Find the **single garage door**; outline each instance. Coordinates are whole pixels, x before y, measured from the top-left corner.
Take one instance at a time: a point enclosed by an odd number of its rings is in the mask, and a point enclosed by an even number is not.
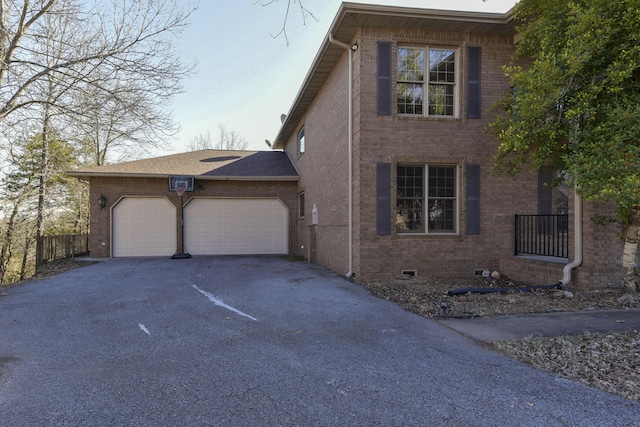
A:
[[[176,224],[176,207],[164,197],[124,197],[112,210],[112,256],[117,257],[142,256],[170,256],[176,252],[177,247]]]
[[[184,210],[185,251],[193,255],[250,254],[288,254],[288,238],[287,234],[288,214],[287,208],[277,199],[246,199],[224,198],[214,199],[198,198],[190,201]]]

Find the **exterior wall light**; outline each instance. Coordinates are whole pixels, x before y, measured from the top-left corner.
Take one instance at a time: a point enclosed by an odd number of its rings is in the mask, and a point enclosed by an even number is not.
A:
[[[359,46],[357,42],[356,42],[351,46],[351,50],[354,52],[358,50]]]
[[[100,206],[101,210],[105,208],[106,207],[107,199],[104,195],[104,194],[101,193],[101,195],[98,199],[98,205]]]

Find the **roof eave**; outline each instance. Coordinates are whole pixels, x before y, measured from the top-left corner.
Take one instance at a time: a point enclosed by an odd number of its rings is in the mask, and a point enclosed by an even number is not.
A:
[[[200,180],[221,181],[299,181],[299,176],[244,176],[240,177],[236,176],[213,176],[215,177],[207,176],[196,176],[195,178]]]
[[[131,173],[96,172],[68,171],[65,175],[81,179],[88,179],[93,177],[112,178],[145,178],[168,179],[170,174]],[[194,178],[200,180],[223,181],[298,181],[300,177],[291,175],[283,176],[218,176],[194,175]]]

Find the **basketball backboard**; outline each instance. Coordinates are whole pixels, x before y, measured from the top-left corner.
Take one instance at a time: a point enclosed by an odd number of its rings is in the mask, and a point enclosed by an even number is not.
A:
[[[175,191],[180,188],[184,186],[185,191],[193,191],[194,185],[194,176],[178,176],[174,175],[169,177],[169,191]]]

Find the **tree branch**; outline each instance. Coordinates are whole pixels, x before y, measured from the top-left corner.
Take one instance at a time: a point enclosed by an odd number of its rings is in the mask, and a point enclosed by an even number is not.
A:
[[[303,5],[302,0],[287,0],[287,3],[283,21],[282,27],[278,33],[274,34],[270,33],[271,37],[275,39],[282,35],[285,39],[287,46],[289,45],[289,40],[287,32],[287,25],[289,17],[290,12],[291,4],[298,4],[304,27],[306,24],[308,17],[312,18],[317,22],[319,21],[312,12]],[[264,7],[266,7],[278,2],[278,0],[257,0],[253,3]]]

